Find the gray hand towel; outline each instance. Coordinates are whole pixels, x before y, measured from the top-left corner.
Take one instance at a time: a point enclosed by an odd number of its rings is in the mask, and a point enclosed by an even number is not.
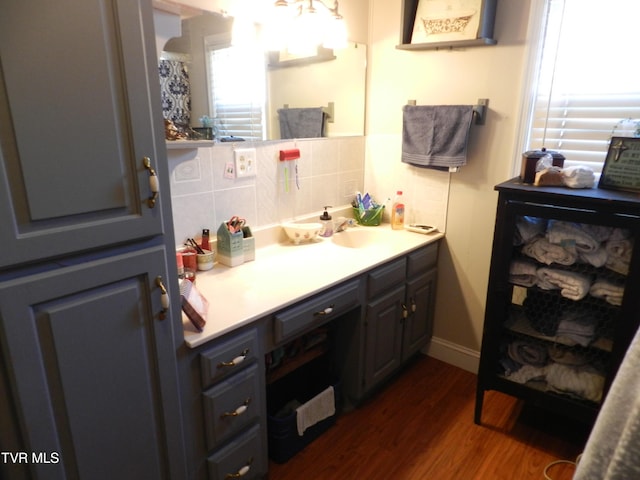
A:
[[[402,162],[424,167],[444,169],[461,166],[467,164],[467,148],[468,136],[473,115],[473,106],[455,105],[425,106],[404,105],[403,113]]]
[[[325,119],[325,114],[320,106],[311,108],[288,108],[278,109],[281,139],[306,138],[315,138],[324,136]]]

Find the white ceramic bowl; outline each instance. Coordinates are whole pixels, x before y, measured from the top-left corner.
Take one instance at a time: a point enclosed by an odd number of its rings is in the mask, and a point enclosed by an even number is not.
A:
[[[315,239],[319,233],[322,227],[322,224],[314,222],[312,223],[288,223],[282,225],[288,237],[294,244],[298,244],[302,242],[311,241]]]

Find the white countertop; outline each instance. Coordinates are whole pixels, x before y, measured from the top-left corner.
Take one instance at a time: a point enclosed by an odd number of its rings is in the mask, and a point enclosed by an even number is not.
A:
[[[312,295],[360,274],[374,267],[417,248],[441,239],[445,235],[437,232],[425,235],[404,230],[392,230],[387,223],[377,227],[354,227],[347,230],[347,234],[360,230],[367,230],[365,235],[374,241],[366,242],[357,249],[338,245],[332,239],[345,233],[337,233],[333,237],[296,245],[289,243],[275,244],[257,249],[255,260],[235,267],[229,267],[219,264],[209,271],[197,273],[195,286],[209,302],[207,323],[203,332],[198,332],[183,314],[184,336],[186,344],[190,347],[196,347]]]

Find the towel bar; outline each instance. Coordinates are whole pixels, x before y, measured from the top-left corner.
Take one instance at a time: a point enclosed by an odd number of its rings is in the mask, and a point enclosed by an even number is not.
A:
[[[485,125],[486,112],[487,106],[488,108],[489,99],[484,99],[480,98],[482,99],[478,99],[477,104],[473,106],[474,123],[477,125]],[[407,104],[414,106],[417,104],[415,99],[407,100]]]
[[[328,102],[327,106],[322,106],[322,111],[326,114],[327,122],[328,123],[334,123],[335,119],[335,106],[334,102]],[[289,104],[284,104],[283,107],[285,109],[289,108]]]
[[[478,99],[477,103],[473,108],[475,124],[478,125],[485,125],[486,112],[489,101],[489,99]]]

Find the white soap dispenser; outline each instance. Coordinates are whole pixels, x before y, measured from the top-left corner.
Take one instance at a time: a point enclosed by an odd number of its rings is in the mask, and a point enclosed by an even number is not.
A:
[[[333,223],[332,218],[329,214],[327,210],[331,206],[325,206],[323,214],[319,217],[322,225],[319,235],[322,237],[331,237],[333,234]]]

